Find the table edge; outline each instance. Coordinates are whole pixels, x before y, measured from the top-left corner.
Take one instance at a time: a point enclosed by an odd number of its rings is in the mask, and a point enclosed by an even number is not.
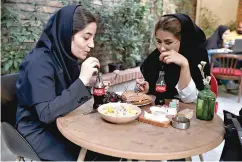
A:
[[[181,152],[173,153],[165,153],[161,154],[155,153],[150,153],[138,152],[140,153],[132,152],[122,151],[115,149],[108,148],[85,141],[84,139],[79,138],[79,140],[73,140],[73,136],[76,136],[68,132],[63,131],[63,128],[59,122],[60,118],[57,118],[56,123],[59,130],[62,134],[65,137],[72,142],[79,146],[87,149],[92,151],[111,156],[130,159],[145,160],[164,160],[177,159],[195,156],[209,151],[215,148],[220,145],[223,141],[224,137],[221,133],[221,137],[212,143],[203,146],[192,150],[188,150]],[[222,120],[221,117],[216,114],[219,118],[219,120]]]

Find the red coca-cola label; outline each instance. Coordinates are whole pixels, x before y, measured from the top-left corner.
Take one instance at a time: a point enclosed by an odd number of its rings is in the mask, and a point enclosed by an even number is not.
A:
[[[93,95],[97,96],[101,96],[105,94],[105,88],[93,88]]]
[[[166,90],[166,86],[164,85],[156,85],[156,91],[159,92],[165,92]]]

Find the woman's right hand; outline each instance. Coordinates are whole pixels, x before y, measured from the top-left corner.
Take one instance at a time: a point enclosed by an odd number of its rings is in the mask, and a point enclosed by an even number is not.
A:
[[[148,93],[149,89],[149,83],[148,82],[141,79],[136,79],[136,88],[140,91],[138,92],[144,93]]]
[[[98,68],[100,68],[100,64],[98,59],[93,57],[90,57],[87,59],[82,63],[81,70],[79,77],[82,81],[84,85],[86,85],[90,82],[91,78],[96,71],[96,73],[98,72]]]

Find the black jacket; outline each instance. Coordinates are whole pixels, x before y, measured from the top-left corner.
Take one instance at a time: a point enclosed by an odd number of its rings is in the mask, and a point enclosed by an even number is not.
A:
[[[78,77],[80,72],[77,65],[77,60],[71,53],[72,20],[74,12],[77,6],[67,6],[60,10],[50,18],[35,48],[28,54],[20,65],[19,76],[16,84],[18,101],[19,103],[16,118],[16,126],[18,130],[30,144],[42,160],[66,160],[64,161],[76,160],[80,149],[75,145],[64,138],[58,130],[56,124],[56,119],[67,114],[81,105],[91,98],[91,95],[86,87]]]

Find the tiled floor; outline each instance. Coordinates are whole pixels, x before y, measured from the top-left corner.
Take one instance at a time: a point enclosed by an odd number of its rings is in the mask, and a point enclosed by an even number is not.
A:
[[[241,102],[239,103],[237,102],[238,96],[237,98],[237,94],[236,90],[234,94],[228,94],[224,92],[223,86],[220,86],[219,89],[219,96],[217,100],[219,104],[218,114],[222,119],[223,117],[223,110],[227,110],[236,114],[238,114],[239,111],[242,107],[242,96],[241,98]],[[219,160],[223,146],[223,143],[216,148],[208,152],[203,154],[205,162],[206,161],[219,161]],[[14,161],[16,158],[16,156],[11,153],[7,148],[5,145],[5,144],[1,136],[1,161]],[[134,82],[127,82],[129,83],[125,83],[125,85],[118,85],[112,88],[111,91],[123,91],[124,89],[124,87],[128,86],[128,89],[133,89],[134,87]],[[191,158],[194,161],[199,161],[199,157],[197,156],[195,156]]]

